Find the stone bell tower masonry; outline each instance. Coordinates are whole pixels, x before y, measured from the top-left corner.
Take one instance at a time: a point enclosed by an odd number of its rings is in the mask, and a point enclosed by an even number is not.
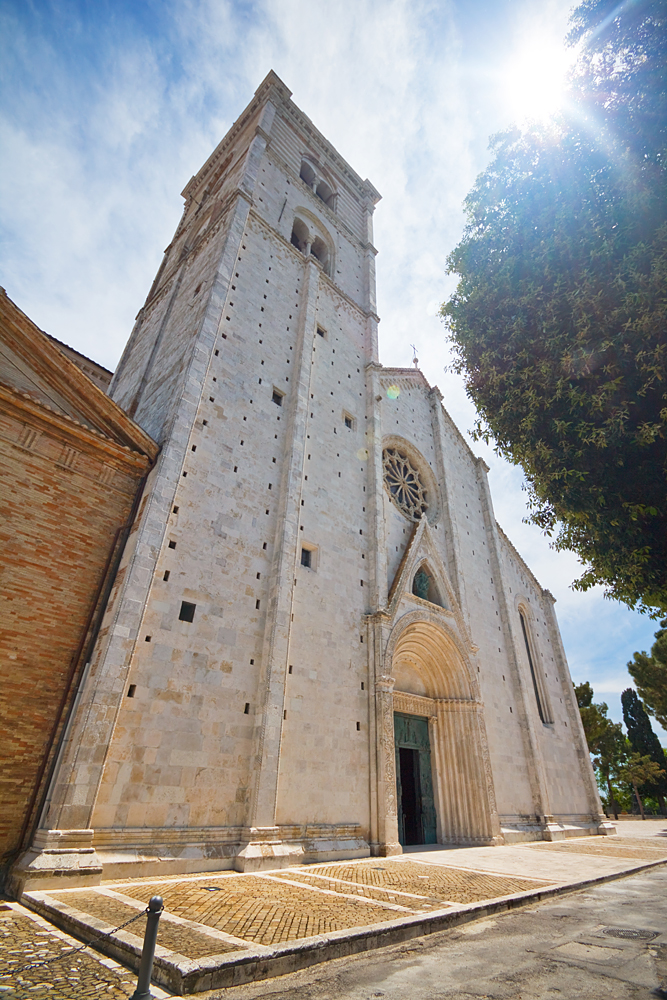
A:
[[[367,658],[360,627],[374,585],[374,561],[367,556],[367,365],[378,361],[372,214],[380,194],[354,172],[290,99],[291,94],[274,73],[269,73],[252,101],[184,192],[184,212],[111,383],[110,394],[161,446],[114,589],[35,843],[20,865],[22,882],[45,885],[71,871],[79,883],[123,871],[162,870],[210,867],[250,868],[305,856],[343,857],[368,853]],[[313,715],[325,700],[325,716]]]

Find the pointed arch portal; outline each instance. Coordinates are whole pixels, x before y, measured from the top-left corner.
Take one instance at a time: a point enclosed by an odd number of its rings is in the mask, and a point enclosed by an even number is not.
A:
[[[386,651],[385,670],[393,679],[393,691],[387,693],[391,699],[384,714],[385,727],[391,722],[392,733],[384,733],[383,744],[394,743],[394,776],[385,776],[388,785],[393,777],[396,792],[385,797],[389,814],[393,805],[395,819],[387,815],[386,829],[389,840],[394,821],[397,841],[404,846],[417,843],[449,843],[486,844],[496,842],[500,832],[496,810],[482,707],[475,679],[463,651],[446,624],[409,614],[397,622],[392,631]]]

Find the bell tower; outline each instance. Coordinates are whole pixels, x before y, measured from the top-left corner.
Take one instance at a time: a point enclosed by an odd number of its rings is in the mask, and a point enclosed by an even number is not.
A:
[[[28,866],[47,877],[49,867],[94,880],[104,873],[184,870],[180,856],[217,859],[215,867],[246,869],[312,856],[346,857],[369,853],[368,668],[362,621],[375,586],[373,558],[366,551],[371,513],[367,365],[378,364],[372,215],[379,193],[359,177],[295,105],[285,84],[271,71],[223,140],[184,190],[185,209],[116,371],[108,392],[161,446],[114,589]],[[346,789],[337,787],[342,768],[349,777]]]

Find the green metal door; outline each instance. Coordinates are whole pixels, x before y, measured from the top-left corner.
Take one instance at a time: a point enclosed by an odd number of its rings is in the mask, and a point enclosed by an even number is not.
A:
[[[395,712],[394,717],[399,839],[401,845],[416,844],[437,844],[436,820],[431,767],[431,755],[428,722],[426,718]]]

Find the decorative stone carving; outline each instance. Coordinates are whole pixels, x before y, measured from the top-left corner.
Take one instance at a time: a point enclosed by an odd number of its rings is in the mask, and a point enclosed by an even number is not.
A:
[[[393,698],[394,711],[396,711],[419,716],[435,718],[437,714],[436,701],[432,699],[410,694],[394,691]]]
[[[428,506],[426,491],[421,481],[419,473],[406,454],[402,453],[399,449],[393,447],[383,449],[383,460],[384,484],[394,505],[411,521],[420,521]]]
[[[396,796],[395,753],[394,738],[394,721],[393,717],[394,707],[392,694],[393,680],[386,683],[379,683],[378,687],[382,705],[382,731],[380,737],[384,775],[384,793],[385,813],[393,817],[397,815]]]

